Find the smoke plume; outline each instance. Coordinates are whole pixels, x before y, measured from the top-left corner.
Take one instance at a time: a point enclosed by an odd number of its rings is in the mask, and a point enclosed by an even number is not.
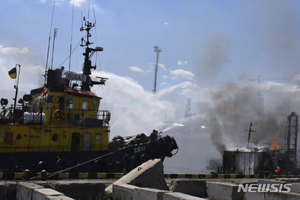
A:
[[[217,89],[211,89],[210,93],[211,101],[203,121],[210,129],[212,142],[220,152],[226,149],[246,147],[250,123],[252,123],[252,128],[255,132],[251,132],[250,146],[260,145],[261,146],[265,145],[269,146],[276,138],[281,142],[279,143],[284,145],[285,128],[287,116],[293,111],[297,112],[299,110],[297,105],[300,97],[299,88],[294,85],[270,83],[259,84],[249,83],[229,83],[222,87]],[[199,112],[203,111],[203,103],[199,103],[200,110]],[[283,145],[279,146],[283,149]]]

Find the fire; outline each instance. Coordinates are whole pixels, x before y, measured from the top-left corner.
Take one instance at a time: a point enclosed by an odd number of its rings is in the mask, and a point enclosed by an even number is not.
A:
[[[279,173],[280,169],[279,165],[278,167],[277,165],[277,169],[274,170],[274,172]]]
[[[277,140],[274,140],[270,147],[270,150],[274,151],[275,150],[279,149],[279,140],[275,139]]]

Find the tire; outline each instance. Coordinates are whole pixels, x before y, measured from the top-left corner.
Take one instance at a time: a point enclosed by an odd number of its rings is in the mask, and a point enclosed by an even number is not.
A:
[[[135,166],[134,167],[134,163],[130,156],[127,154],[123,156],[120,163],[121,163],[122,167],[121,165],[121,169],[124,169],[125,167],[125,171],[128,172],[132,170]]]
[[[142,163],[146,162],[147,161],[151,158],[150,157],[147,153],[143,153],[140,158]]]
[[[98,172],[104,172],[106,169],[107,163],[102,159],[98,159],[100,160],[96,160],[94,163],[94,169]]]
[[[134,168],[140,165],[141,163],[142,165],[142,161],[139,155],[136,154],[132,156],[131,159],[133,164],[133,168]]]
[[[118,167],[117,163],[113,160],[113,159],[109,158],[108,157],[107,162],[106,168],[108,172],[113,172],[117,171]]]
[[[22,169],[18,166],[16,165],[12,170],[12,172],[22,172]]]
[[[173,150],[176,149],[178,149],[178,146],[176,141],[174,137],[171,137],[171,141]]]
[[[168,151],[172,151],[173,150],[172,145],[172,140],[170,136],[166,136],[165,138],[164,136],[164,142],[168,150]]]
[[[130,157],[126,154],[126,155],[123,156],[121,160],[121,163],[127,168],[128,167],[132,167],[133,162],[132,161]]]
[[[55,163],[55,167],[56,171],[64,170],[65,169],[71,167],[71,166],[70,162],[65,159],[61,159],[57,160],[57,162]]]
[[[43,170],[46,170],[48,172],[52,172],[53,170],[53,165],[48,161],[40,161],[37,166],[37,171],[40,172]]]

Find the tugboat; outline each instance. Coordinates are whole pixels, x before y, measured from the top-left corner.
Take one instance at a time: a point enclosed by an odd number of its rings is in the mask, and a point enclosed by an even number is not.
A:
[[[104,85],[108,78],[98,77],[96,81],[91,79],[91,69],[96,69],[96,66],[92,66],[91,58],[95,52],[103,51],[102,47],[90,48],[90,30],[96,25],[84,19],[84,26],[79,30],[86,31],[86,39],[81,39],[81,46],[85,47],[83,69],[82,73],[67,71],[62,67],[55,69],[46,69],[45,76],[45,83],[43,87],[31,90],[30,94],[26,94],[17,102],[17,94],[18,86],[15,87],[16,91],[16,95],[14,101],[14,105],[8,107],[8,100],[3,98],[1,100],[2,111],[0,117],[0,170],[22,171],[26,169],[37,172],[44,170],[51,172],[72,168],[74,170],[100,172],[127,172],[142,163],[150,159],[159,158],[163,160],[166,156],[170,157],[173,155],[172,151],[178,148],[175,139],[167,135],[162,137],[155,129],[149,137],[143,133],[135,136],[127,137],[116,136],[109,142],[110,129],[109,124],[111,113],[107,110],[99,110],[101,98],[90,90],[95,85]],[[15,69],[10,73],[17,73]]]

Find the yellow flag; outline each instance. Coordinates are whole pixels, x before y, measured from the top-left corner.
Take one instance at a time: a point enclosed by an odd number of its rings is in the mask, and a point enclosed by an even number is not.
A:
[[[17,75],[16,72],[17,74],[16,67],[15,67],[8,72],[9,76],[13,79],[15,79]]]

